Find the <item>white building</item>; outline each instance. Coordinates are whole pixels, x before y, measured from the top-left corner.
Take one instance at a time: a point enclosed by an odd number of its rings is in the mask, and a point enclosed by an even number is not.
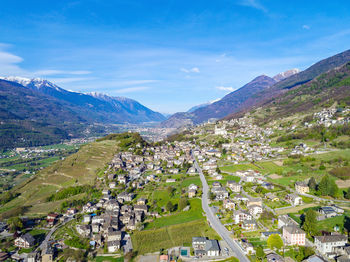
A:
[[[330,253],[334,251],[333,249],[337,247],[345,246],[347,242],[347,236],[343,235],[333,234],[335,235],[315,236],[315,245],[318,251],[324,254]]]

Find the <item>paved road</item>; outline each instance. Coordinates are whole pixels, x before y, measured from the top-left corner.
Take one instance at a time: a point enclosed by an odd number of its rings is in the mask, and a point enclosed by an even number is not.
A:
[[[199,173],[203,188],[202,201],[202,207],[206,215],[209,222],[212,227],[221,237],[227,244],[231,249],[240,262],[249,262],[249,260],[245,255],[238,245],[231,237],[229,232],[221,223],[209,207],[208,202],[208,198],[209,188],[207,182],[203,173],[196,160],[195,160],[194,164],[196,169]]]
[[[45,238],[37,249],[38,250],[42,250],[47,247],[48,244],[53,233],[59,228],[67,223],[73,219],[71,216],[70,218],[66,220],[66,221],[51,228],[51,229],[48,234],[47,234]]]

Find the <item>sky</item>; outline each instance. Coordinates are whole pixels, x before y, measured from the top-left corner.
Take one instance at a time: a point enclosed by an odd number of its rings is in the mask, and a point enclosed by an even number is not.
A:
[[[110,0],[55,1],[43,0],[2,0],[0,11],[0,76],[40,77],[51,81],[65,89],[83,92],[99,92],[114,96],[125,96],[136,100],[156,111],[167,113],[186,111],[193,106],[220,98],[242,86],[257,76],[263,74],[271,76],[292,68],[305,69],[317,61],[346,50],[350,49],[350,1],[325,1],[233,0]]]

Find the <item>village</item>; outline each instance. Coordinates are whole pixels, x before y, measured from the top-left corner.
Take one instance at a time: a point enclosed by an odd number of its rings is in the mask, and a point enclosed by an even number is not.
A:
[[[305,261],[350,261],[350,250],[343,225],[335,224],[331,231],[314,234],[312,229],[306,230],[305,223],[308,219],[310,207],[315,216],[312,224],[343,216],[349,212],[338,204],[345,204],[317,195],[312,188],[310,177],[284,185],[276,182],[272,178],[280,176],[262,171],[260,165],[266,161],[284,158],[295,155],[307,156],[318,151],[309,145],[301,144],[291,148],[272,145],[270,137],[277,131],[272,128],[260,128],[253,123],[248,116],[239,119],[211,124],[209,129],[195,127],[191,131],[196,138],[208,134],[221,140],[221,144],[214,144],[207,140],[196,139],[164,142],[158,145],[144,146],[140,144],[118,152],[97,179],[100,196],[80,206],[69,206],[47,216],[45,224],[49,233],[40,242],[28,232],[24,233],[17,230],[13,243],[16,248],[12,253],[0,253],[0,262],[10,258],[20,261],[54,261],[64,249],[71,247],[88,251],[91,256],[104,256],[111,254],[122,256],[133,252],[135,248],[135,232],[146,232],[152,223],[172,217],[172,213],[177,209],[178,215],[193,209],[193,202],[207,197],[211,211],[225,228],[241,253],[248,257],[253,261],[263,259],[270,261],[288,261],[291,253],[306,249],[313,254],[305,257]],[[210,238],[202,235],[192,236],[191,246],[167,247],[156,255],[159,261],[208,261],[224,259],[237,255],[221,237]],[[165,189],[170,200],[166,202],[154,197],[154,190]],[[203,194],[203,185],[199,179],[200,174],[204,176],[210,190],[207,196]],[[179,198],[176,204],[170,198],[177,194]],[[2,228],[4,236],[8,234],[6,223]],[[80,246],[75,243],[82,239],[87,244]],[[182,186],[184,181],[197,181]],[[211,226],[214,222],[208,219],[207,223]],[[35,227],[42,223],[39,218]],[[241,164],[249,167],[240,169]],[[204,215],[201,209],[197,214]],[[26,249],[30,252],[18,252]]]

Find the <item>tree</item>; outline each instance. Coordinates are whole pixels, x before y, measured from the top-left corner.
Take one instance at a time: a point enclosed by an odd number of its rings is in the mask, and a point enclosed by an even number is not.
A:
[[[168,194],[172,197],[174,193],[175,189],[171,186],[170,185],[167,189]]]
[[[23,224],[22,220],[18,217],[13,217],[9,219],[8,218],[8,223],[11,231],[13,232],[17,230],[21,230],[23,228]]]
[[[339,189],[334,180],[333,180],[327,175],[325,175],[321,180],[319,184],[318,185],[318,191],[317,189],[318,194],[326,196],[328,195],[334,197],[336,197],[338,194]]]
[[[350,218],[349,216],[345,216],[344,219],[344,223],[343,221],[344,227],[344,228],[347,232],[348,236],[350,235]]]
[[[179,210],[183,210],[188,204],[188,202],[186,198],[180,198],[179,202],[178,207]]]
[[[315,235],[318,233],[317,226],[316,221],[317,223],[317,214],[314,210],[310,209],[306,211],[304,221],[302,227],[310,237]]]
[[[172,212],[174,211],[174,206],[172,202],[170,201],[169,201],[166,206],[167,211]]]
[[[212,202],[215,198],[215,194],[214,193],[210,191],[209,194],[209,198]]]
[[[312,190],[316,190],[317,185],[316,181],[314,177],[311,177],[308,183],[309,188]]]
[[[350,199],[350,186],[345,193],[344,196],[346,199]]]
[[[265,256],[264,250],[262,246],[258,246],[256,250],[256,256],[259,261],[263,261],[263,260]]]
[[[267,244],[270,249],[276,249],[278,250],[282,248],[283,246],[283,242],[281,238],[278,234],[274,234],[270,235],[267,241]]]
[[[317,191],[318,191],[320,195],[328,195],[328,186],[327,184],[329,183],[329,179],[327,175],[326,175],[324,176],[323,176],[319,184],[318,183]]]

